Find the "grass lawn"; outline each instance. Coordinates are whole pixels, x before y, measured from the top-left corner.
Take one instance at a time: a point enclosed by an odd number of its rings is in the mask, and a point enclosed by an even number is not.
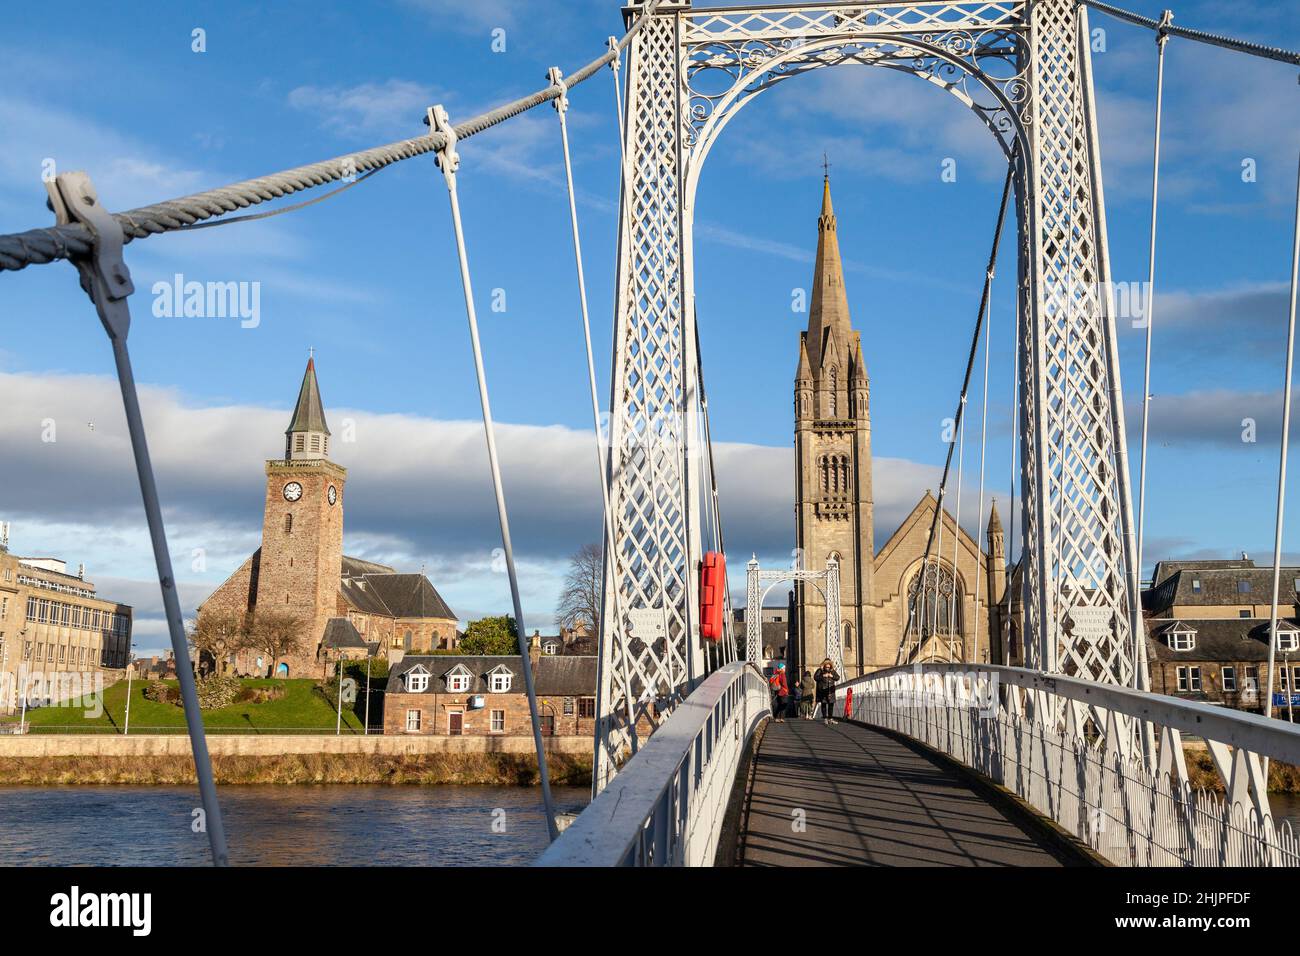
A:
[[[244,687],[283,687],[284,697],[264,703],[237,702],[227,707],[203,712],[204,726],[210,732],[274,733],[278,730],[297,731],[316,730],[334,732],[337,712],[311,679],[246,679],[241,682]],[[27,711],[27,720],[33,732],[123,732],[127,684],[124,679],[105,689],[103,713],[96,717],[88,716],[81,707],[42,707]],[[151,701],[142,696],[148,681],[134,681],[131,688],[131,733],[185,732],[184,709],[178,705]],[[345,703],[343,711],[344,731],[362,732],[362,720]],[[166,681],[175,688],[177,681]],[[364,695],[359,703],[364,707]]]

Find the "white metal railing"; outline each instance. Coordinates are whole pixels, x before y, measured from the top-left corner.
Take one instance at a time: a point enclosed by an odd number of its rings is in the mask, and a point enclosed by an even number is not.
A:
[[[1274,825],[1264,777],[1267,758],[1300,764],[1300,729],[1288,723],[1204,704],[1020,668],[969,664],[928,664],[884,670],[841,684],[839,695],[852,718],[918,739],[1003,785],[1117,866],[1300,866],[1300,846],[1289,822]],[[1201,737],[1226,790],[1223,796],[1190,784],[1181,735]],[[1142,753],[1143,724],[1151,724],[1158,749],[1148,757]]]
[[[683,701],[594,800],[538,859],[536,866],[699,866],[712,865],[737,770],[755,729],[770,713],[770,698],[763,674],[748,662],[734,662],[713,672]]]

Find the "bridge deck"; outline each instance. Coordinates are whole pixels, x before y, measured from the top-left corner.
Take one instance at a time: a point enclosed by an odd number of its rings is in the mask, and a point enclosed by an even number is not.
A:
[[[741,865],[766,866],[864,865],[999,866],[1061,866],[1073,861],[1059,857],[1042,839],[988,800],[959,772],[917,749],[881,732],[843,722],[828,726],[821,722],[789,718],[783,723],[769,723],[756,757],[752,788],[740,832]],[[806,831],[795,832],[795,809],[806,811]]]

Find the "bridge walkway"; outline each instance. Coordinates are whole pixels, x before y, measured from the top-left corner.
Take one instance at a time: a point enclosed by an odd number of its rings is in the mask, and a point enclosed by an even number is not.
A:
[[[885,866],[1059,866],[1079,863],[1030,824],[1005,811],[958,769],[914,746],[879,731],[841,721],[829,726],[818,720],[788,719],[782,723],[769,722],[757,753],[739,833],[739,863],[748,866],[877,865]],[[804,810],[806,828],[799,833],[795,810]]]

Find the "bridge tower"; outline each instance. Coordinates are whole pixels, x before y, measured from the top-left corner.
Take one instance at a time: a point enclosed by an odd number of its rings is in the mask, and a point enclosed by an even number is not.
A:
[[[637,719],[657,720],[704,676],[696,590],[705,529],[695,323],[693,211],[702,162],[730,118],[770,86],[824,67],[850,64],[883,67],[915,76],[952,95],[984,121],[1014,168],[1018,237],[1020,405],[1026,641],[1029,663],[1046,671],[1145,687],[1145,643],[1142,635],[1115,323],[1107,295],[1110,277],[1086,9],[1074,0],[854,0],[722,9],[693,9],[689,2],[662,2],[626,49],[625,162],[620,212],[609,465],[614,550],[606,559],[605,608],[602,620],[595,787],[602,788],[629,743],[626,704],[637,701]],[[638,637],[632,622],[644,610],[658,610],[667,625]],[[635,1],[627,9],[628,23],[644,9]],[[769,148],[781,149],[778,128]]]

